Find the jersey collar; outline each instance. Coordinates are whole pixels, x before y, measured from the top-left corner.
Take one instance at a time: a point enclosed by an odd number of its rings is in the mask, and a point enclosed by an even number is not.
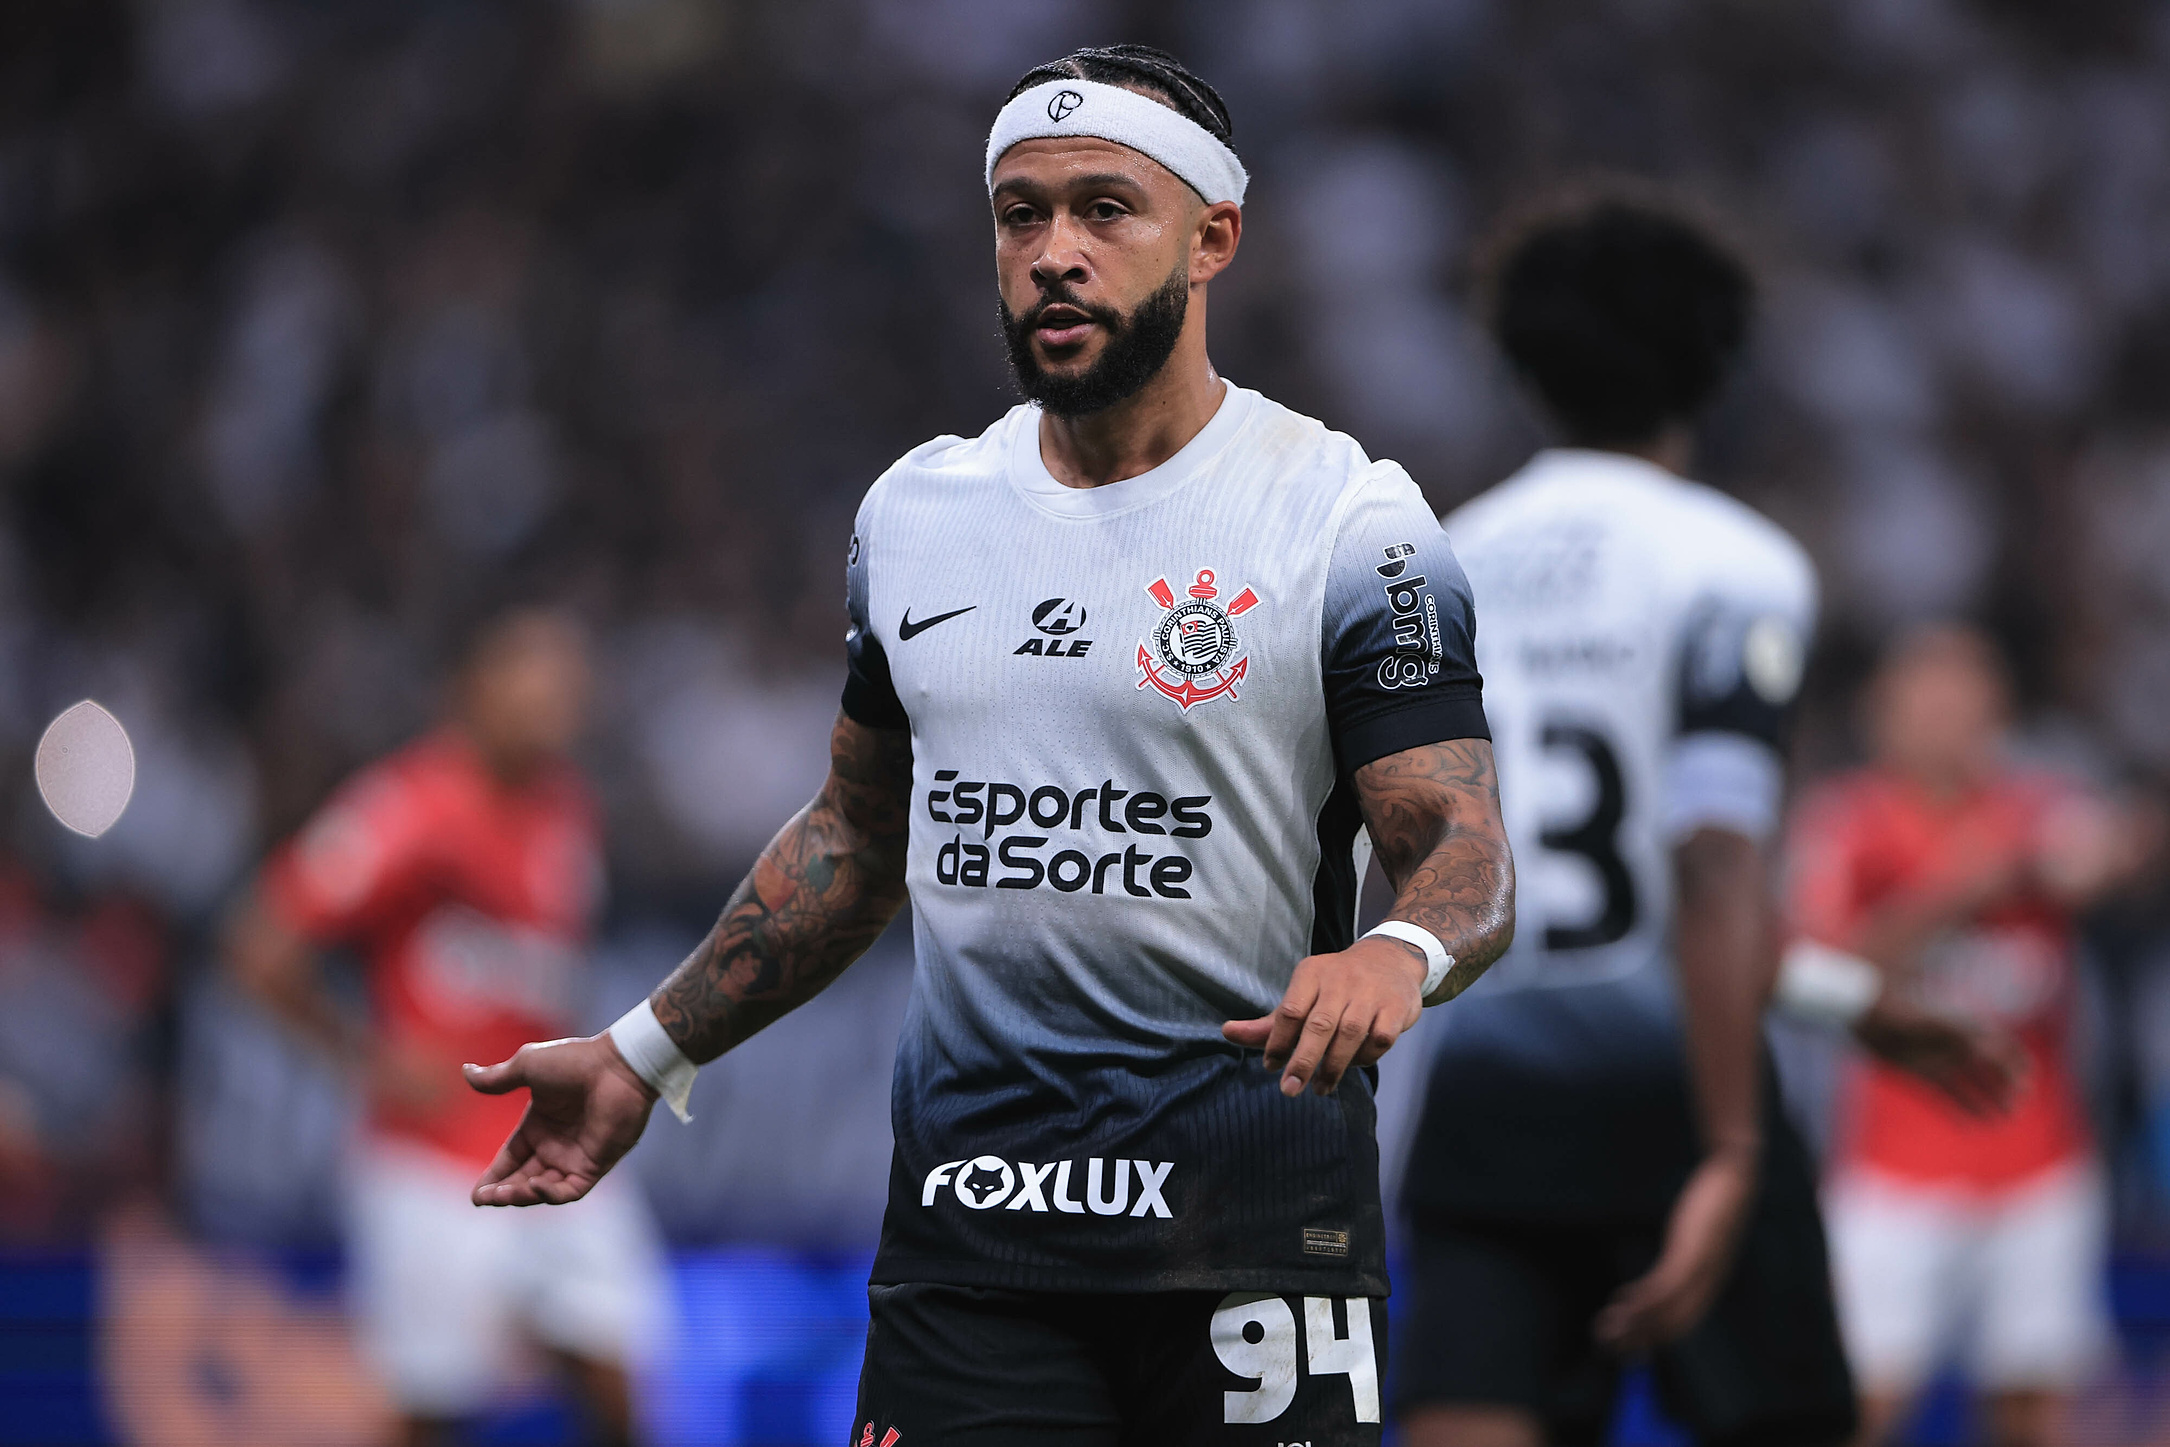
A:
[[[1525,464],[1526,475],[1553,474],[1568,472],[1610,474],[1618,478],[1678,486],[1684,479],[1653,462],[1631,454],[1605,449],[1577,447],[1550,447],[1540,451]]]
[[[1053,478],[1042,460],[1038,438],[1039,408],[1031,406],[1018,408],[1008,471],[1012,485],[1032,506],[1059,516],[1082,519],[1102,518],[1134,510],[1166,497],[1204,470],[1245,424],[1253,409],[1258,394],[1224,381],[1224,399],[1207,424],[1185,446],[1159,466],[1135,477],[1091,488],[1070,488]]]

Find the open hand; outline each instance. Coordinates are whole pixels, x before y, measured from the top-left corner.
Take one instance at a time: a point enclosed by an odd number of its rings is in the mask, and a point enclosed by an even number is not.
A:
[[[1757,1185],[1754,1153],[1747,1150],[1712,1154],[1693,1172],[1675,1203],[1659,1260],[1642,1276],[1624,1285],[1596,1317],[1595,1334],[1602,1345],[1625,1356],[1645,1352],[1688,1333],[1709,1310],[1730,1272],[1738,1239],[1754,1200]]]
[[[1283,1071],[1280,1088],[1285,1096],[1299,1096],[1307,1085],[1320,1095],[1331,1094],[1349,1069],[1374,1065],[1422,1014],[1420,991],[1426,968],[1422,955],[1412,946],[1385,937],[1366,937],[1342,952],[1305,957],[1298,965],[1279,1006],[1266,1017],[1225,1023],[1221,1033],[1232,1043],[1248,1049],[1263,1049],[1266,1068]]]
[[[1851,1027],[1857,1040],[1877,1058],[1926,1082],[1970,1114],[1987,1119],[2007,1112],[2029,1075],[2029,1060],[2022,1046],[2006,1032],[1928,1009],[1888,990]]]
[[[526,1086],[531,1098],[522,1120],[474,1188],[471,1199],[478,1206],[565,1204],[582,1198],[639,1139],[657,1097],[624,1060],[607,1034],[524,1045],[510,1060],[491,1066],[463,1065],[468,1084],[478,1091],[495,1096]]]

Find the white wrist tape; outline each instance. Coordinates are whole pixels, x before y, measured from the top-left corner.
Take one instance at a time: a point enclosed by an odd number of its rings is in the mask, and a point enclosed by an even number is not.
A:
[[[663,1028],[646,998],[609,1027],[608,1033],[629,1067],[663,1099],[682,1123],[691,1121],[687,1102],[699,1067],[689,1060]]]
[[[1427,969],[1420,991],[1420,998],[1429,999],[1440,987],[1454,963],[1454,957],[1446,951],[1439,939],[1429,931],[1415,924],[1388,919],[1367,932],[1364,937],[1383,936],[1400,940],[1418,948],[1425,957]]]
[[[1884,974],[1869,960],[1807,939],[1791,944],[1782,957],[1773,1001],[1789,1014],[1809,1022],[1842,1028],[1849,1027],[1872,1007],[1884,991]]]
[[[1081,135],[1109,141],[1147,155],[1188,184],[1208,203],[1243,202],[1249,177],[1233,151],[1210,132],[1171,107],[1120,86],[1086,80],[1062,79],[1043,83],[1015,96],[999,112],[988,139],[985,166],[986,183],[992,191],[994,169],[1003,154],[1022,140]]]

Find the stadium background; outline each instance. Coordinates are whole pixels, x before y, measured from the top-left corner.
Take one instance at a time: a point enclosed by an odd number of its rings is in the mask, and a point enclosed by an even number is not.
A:
[[[2017,661],[2033,748],[2150,803],[2170,756],[2170,4],[2003,0],[1247,0],[1182,4],[1080,0],[76,0],[0,11],[0,1441],[363,1442],[383,1409],[344,1351],[337,1309],[337,1150],[353,1101],[210,971],[210,935],[236,881],[345,772],[423,725],[457,623],[506,584],[547,587],[592,620],[605,664],[602,717],[587,760],[609,807],[612,904],[589,1016],[607,1021],[681,954],[772,828],[812,791],[841,673],[841,549],[860,490],[900,451],[936,432],[975,432],[1009,403],[991,293],[980,157],[988,118],[1018,72],[1076,44],[1118,37],[1169,45],[1223,89],[1256,182],[1243,258],[1213,297],[1221,369],[1403,461],[1443,508],[1512,470],[1539,435],[1470,323],[1465,283],[1472,244],[1517,199],[1594,167],[1674,182],[1730,217],[1765,280],[1762,340],[1711,432],[1704,472],[1793,528],[1824,568],[1829,603],[1799,760],[1811,776],[1853,756],[1852,694],[1875,644],[1908,619],[1965,610],[1989,621]],[[909,960],[894,936],[832,992],[702,1078],[691,1128],[661,1121],[633,1160],[678,1251],[679,1342],[647,1393],[658,1441],[800,1443],[841,1433],[864,1318],[860,1287],[885,1181],[887,1069]],[[2104,1442],[2170,1441],[2158,1402],[2170,1329],[2170,905],[2162,869],[2092,922],[2086,1060],[2116,1174],[2123,1368],[2087,1408]],[[108,703],[135,735],[141,785],[121,825],[96,843],[66,835],[37,804],[28,755],[46,718],[86,694]],[[490,1441],[556,1441],[564,1413],[538,1396],[509,1404]],[[1796,1104],[1813,1127],[1829,1059],[1789,1040]],[[1920,1440],[1958,1440],[1951,1412],[1931,1411]],[[1668,1440],[1641,1412],[1623,1440]]]

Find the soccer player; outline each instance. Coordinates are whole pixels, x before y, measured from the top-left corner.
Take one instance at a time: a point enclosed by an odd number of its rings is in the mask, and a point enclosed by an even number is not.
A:
[[[1814,620],[1816,585],[1809,559],[1783,531],[1738,502],[1688,480],[1694,425],[1746,340],[1752,300],[1748,273],[1708,232],[1662,204],[1617,194],[1566,202],[1512,230],[1489,264],[1490,317],[1500,346],[1569,440],[1446,519],[1486,615],[1480,660],[1520,880],[1516,947],[1444,1021],[1404,1183],[1415,1229],[1399,1408],[1411,1447],[1524,1447],[1601,1442],[1613,1414],[1622,1356],[1654,1351],[1662,1399],[1702,1442],[1784,1447],[1841,1442],[1853,1428],[1852,1389],[1833,1316],[1811,1166],[1776,1103],[1760,1032],[1776,952],[1764,852],[1780,816],[1783,736]],[[1978,1109],[1995,1105],[2001,1060],[1967,1030],[1879,997],[1873,967],[1827,956],[1808,982],[1868,1039]],[[1862,970],[1872,977],[1866,997],[1844,1000]]]
[[[617,1181],[564,1214],[509,1216],[472,1209],[471,1181],[519,1118],[517,1106],[463,1088],[457,1066],[566,1031],[602,880],[597,822],[587,792],[567,759],[584,719],[590,674],[582,632],[565,616],[525,608],[499,615],[476,634],[453,690],[444,726],[357,775],[271,860],[230,925],[226,957],[236,979],[283,1018],[352,1063],[368,1084],[368,1127],[347,1173],[350,1260],[360,1342],[405,1416],[408,1443],[449,1442],[455,1423],[487,1405],[520,1333],[560,1363],[588,1414],[595,1441],[626,1442],[632,1433],[626,1366],[665,1307],[660,1249],[635,1189]],[[334,943],[354,946],[366,960],[372,1019],[358,1032],[327,988],[317,951]]]
[[[1955,1349],[1987,1401],[1987,1439],[2004,1447],[2035,1447],[2057,1439],[2060,1401],[2101,1360],[2109,1339],[2102,1280],[2108,1207],[2069,1048],[2077,950],[2072,912],[2114,885],[2130,861],[2116,816],[2067,781],[2014,764],[2005,749],[2010,687],[1992,643],[1971,628],[1931,625],[1901,637],[1883,660],[1867,694],[1872,763],[1821,787],[1803,803],[1790,846],[1788,877],[1792,924],[1810,938],[1875,960],[1921,1000],[2010,1029],[2032,1064],[2009,1115],[1976,1119],[1877,1062],[1863,1062],[1842,1094],[1829,1206],[1841,1319],[1863,1388],[1864,1441],[1882,1442],[1947,1350]]]
[[[1436,521],[1402,468],[1216,374],[1206,352],[1207,294],[1238,249],[1246,181],[1216,92],[1162,51],[1126,46],[1081,51],[1025,75],[996,119],[985,156],[1001,313],[1020,389],[1029,399],[976,438],[943,437],[907,453],[868,493],[847,553],[848,675],[825,787],[772,841],[704,944],[644,1004],[595,1039],[526,1046],[509,1062],[469,1073],[479,1089],[532,1091],[528,1114],[474,1194],[508,1206],[578,1198],[638,1136],[658,1095],[680,1104],[691,1071],[821,990],[911,901],[918,967],[894,1076],[890,1203],[870,1289],[871,1317],[855,1443],[1378,1443],[1385,1283],[1371,1066],[1431,1002],[1454,996],[1504,948],[1512,929],[1511,864],[1497,805],[1465,583]],[[1357,939],[1354,916],[1366,838],[1398,891],[1390,922]]]

